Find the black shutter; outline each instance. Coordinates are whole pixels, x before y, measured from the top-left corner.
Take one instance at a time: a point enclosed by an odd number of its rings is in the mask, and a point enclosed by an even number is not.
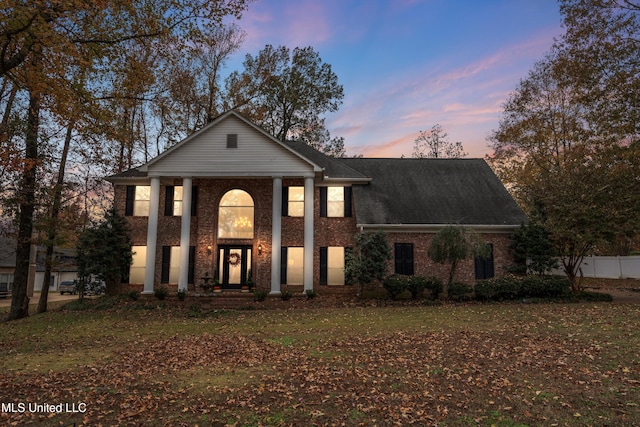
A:
[[[288,199],[289,187],[283,185],[282,190],[282,216],[288,216]]]
[[[135,189],[136,187],[132,185],[127,185],[126,188],[125,212],[125,216],[131,216],[133,215],[134,207],[135,193]]]
[[[161,283],[164,284],[169,283],[170,260],[171,250],[171,246],[162,246],[162,253],[161,276]]]
[[[484,265],[483,259],[481,257],[477,256],[474,258],[474,262],[475,276],[476,280],[481,280],[485,278]]]
[[[320,192],[320,217],[327,217],[327,187],[321,187],[319,188]]]
[[[327,285],[328,281],[328,247],[320,247],[320,285]]]
[[[198,186],[193,186],[192,189],[191,210],[191,216],[197,216],[198,193]]]
[[[395,274],[402,274],[403,268],[403,247],[401,243],[395,243],[394,248],[395,259],[394,262],[394,270]]]
[[[414,275],[414,266],[413,247],[413,243],[408,243],[410,244],[405,244],[404,251],[404,274],[409,275]]]
[[[489,259],[485,260],[485,272],[488,279],[494,277],[494,264],[493,249],[493,245],[489,244],[490,249],[491,253]]]
[[[286,284],[287,282],[287,247],[281,247],[281,257],[280,284]]]
[[[173,216],[174,206],[174,197],[175,187],[173,186],[166,186],[165,197],[165,204],[164,215],[167,216]]]
[[[188,283],[190,284],[194,284],[195,282],[195,263],[196,247],[194,246],[190,246],[189,249],[189,256],[188,277]]]
[[[346,268],[347,264],[352,257],[353,253],[353,248],[351,247],[345,247],[345,258],[344,263]],[[345,285],[352,285],[353,283],[353,278],[345,273]]]
[[[352,211],[351,207],[352,203],[352,187],[344,187],[344,217],[351,217],[352,215]]]

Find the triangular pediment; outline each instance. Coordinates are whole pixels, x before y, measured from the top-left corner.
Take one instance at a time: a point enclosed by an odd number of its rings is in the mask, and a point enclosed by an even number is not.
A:
[[[312,176],[321,169],[320,167],[276,139],[235,112],[231,111],[221,116],[205,127],[139,168],[143,172],[147,172],[148,176],[233,176]],[[228,135],[237,135],[237,144],[228,145]]]

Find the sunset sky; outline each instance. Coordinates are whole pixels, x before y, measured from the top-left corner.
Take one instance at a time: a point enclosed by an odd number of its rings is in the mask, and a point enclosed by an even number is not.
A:
[[[414,141],[420,130],[428,130],[438,122],[452,141],[461,141],[470,157],[483,157],[489,150],[486,138],[498,125],[504,101],[536,61],[548,51],[554,39],[562,34],[561,17],[555,0],[259,0],[251,5],[238,24],[248,34],[239,54],[228,64],[231,69],[240,69],[242,59],[247,52],[255,55],[267,44],[284,45],[290,48],[312,46],[333,69],[344,88],[344,102],[339,111],[326,117],[331,136],[344,136],[348,155],[363,154],[367,157],[398,157],[411,155]]]

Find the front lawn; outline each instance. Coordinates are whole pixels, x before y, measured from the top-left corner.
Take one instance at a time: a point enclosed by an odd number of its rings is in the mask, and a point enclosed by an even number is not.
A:
[[[640,305],[585,303],[581,304],[507,304],[252,311],[203,311],[141,304],[113,305],[101,310],[57,311],[2,325],[0,329],[0,379],[1,425],[28,425],[147,426],[372,425],[522,426],[531,425],[640,425]],[[28,404],[68,404],[62,413],[30,413]],[[21,402],[27,410],[19,411]]]

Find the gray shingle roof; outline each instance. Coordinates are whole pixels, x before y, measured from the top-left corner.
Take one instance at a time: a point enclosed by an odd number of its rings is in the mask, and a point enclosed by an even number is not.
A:
[[[323,168],[325,177],[334,178],[347,178],[356,179],[365,178],[365,176],[340,161],[341,159],[330,157],[317,150],[305,143],[300,141],[285,141],[285,144],[306,158]]]
[[[368,185],[353,185],[353,194],[357,224],[434,224],[491,225],[518,225],[527,219],[525,215],[497,177],[483,159],[391,159],[344,158],[335,160],[373,179]]]
[[[123,178],[146,178],[148,173],[139,171],[138,167],[134,168],[130,169],[107,177],[107,179],[111,179],[116,178],[116,179]]]

